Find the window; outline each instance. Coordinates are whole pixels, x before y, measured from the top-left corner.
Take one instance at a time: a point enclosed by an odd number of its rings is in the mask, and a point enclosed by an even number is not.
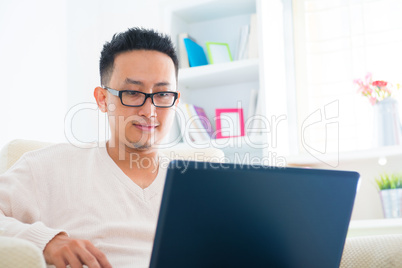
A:
[[[304,133],[303,137],[308,144],[320,151],[333,152],[366,149],[372,147],[373,137],[372,115],[373,109],[367,99],[358,95],[353,80],[357,78],[363,78],[367,72],[372,72],[374,80],[384,80],[396,83],[402,83],[402,52],[402,17],[399,13],[402,9],[402,0],[293,0],[296,80],[298,116],[298,128],[302,129],[303,123],[319,109],[325,111],[330,108],[329,117],[322,113],[322,122],[312,124]],[[339,125],[331,125],[326,123],[327,119],[335,118]],[[299,150],[305,150],[302,145]]]

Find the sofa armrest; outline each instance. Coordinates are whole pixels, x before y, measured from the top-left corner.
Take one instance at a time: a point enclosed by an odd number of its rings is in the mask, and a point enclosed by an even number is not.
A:
[[[33,268],[42,268],[46,267],[45,261],[41,250],[32,243],[26,240],[21,239],[17,238],[13,238],[0,236],[0,267],[5,268],[24,268],[28,267]]]
[[[359,220],[352,220],[349,225],[348,233],[348,237],[368,236],[379,235],[402,234],[402,218],[393,218],[391,219],[381,219]]]
[[[38,141],[24,140],[18,139],[10,142],[3,147],[0,151],[0,174],[4,173],[8,169],[26,152],[42,148],[51,145],[51,143],[42,142]]]

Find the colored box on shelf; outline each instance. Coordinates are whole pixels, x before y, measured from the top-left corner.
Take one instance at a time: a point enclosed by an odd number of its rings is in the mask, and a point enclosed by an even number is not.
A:
[[[184,41],[188,55],[188,56],[190,67],[202,66],[203,65],[208,65],[208,62],[203,48],[198,44],[192,40],[188,38],[184,38]]]

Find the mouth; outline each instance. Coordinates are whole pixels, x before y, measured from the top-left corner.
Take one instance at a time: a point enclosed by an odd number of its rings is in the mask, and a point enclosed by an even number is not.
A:
[[[159,125],[160,124],[142,124],[135,122],[132,124],[137,128],[143,131],[151,132],[155,130]]]

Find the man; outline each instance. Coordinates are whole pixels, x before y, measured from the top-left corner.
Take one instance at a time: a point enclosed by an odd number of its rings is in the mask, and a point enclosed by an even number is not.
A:
[[[114,36],[111,42],[105,44],[101,55],[100,64],[101,86],[95,89],[94,95],[100,111],[108,113],[111,131],[111,137],[104,148],[81,149],[68,144],[60,144],[26,154],[9,170],[0,177],[0,227],[5,230],[3,235],[18,237],[32,241],[43,251],[46,262],[57,267],[80,267],[84,264],[91,267],[148,267],[163,188],[166,171],[159,163],[157,146],[170,130],[180,95],[177,89],[178,60],[170,38],[150,30],[133,28]]]

